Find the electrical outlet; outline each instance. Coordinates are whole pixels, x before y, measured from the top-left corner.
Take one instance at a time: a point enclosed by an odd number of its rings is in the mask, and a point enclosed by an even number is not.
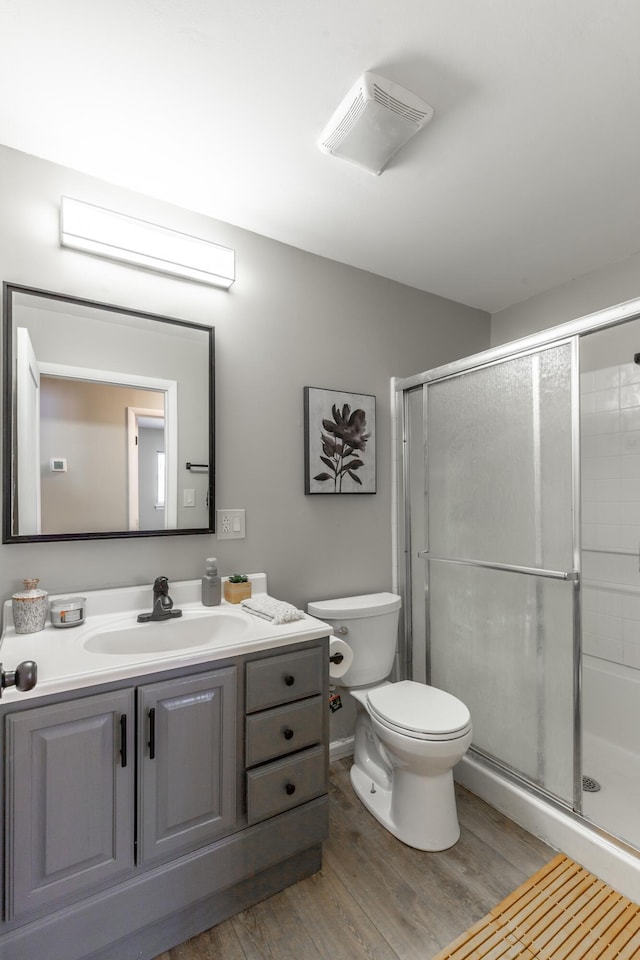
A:
[[[245,509],[218,509],[216,512],[216,533],[218,539],[241,539],[245,538]]]

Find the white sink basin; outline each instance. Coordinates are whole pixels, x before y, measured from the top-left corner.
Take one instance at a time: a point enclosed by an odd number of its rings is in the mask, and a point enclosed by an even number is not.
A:
[[[136,623],[110,627],[91,634],[83,641],[83,647],[88,652],[117,655],[156,653],[175,651],[208,646],[213,647],[223,646],[235,642],[252,631],[246,615],[227,611],[209,614],[185,616],[165,621],[152,621],[145,623]]]

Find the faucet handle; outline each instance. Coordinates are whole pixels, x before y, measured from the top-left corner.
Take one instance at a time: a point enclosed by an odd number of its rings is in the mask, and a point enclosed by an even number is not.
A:
[[[160,576],[155,579],[153,586],[153,610],[149,613],[143,613],[138,615],[138,622],[161,621],[176,618],[182,616],[182,611],[173,609],[174,605],[173,599],[169,595],[169,582],[167,576]]]

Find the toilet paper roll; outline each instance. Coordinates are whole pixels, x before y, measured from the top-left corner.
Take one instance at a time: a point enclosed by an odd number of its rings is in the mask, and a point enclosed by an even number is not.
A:
[[[330,678],[336,679],[341,677],[348,671],[352,664],[353,660],[353,652],[349,645],[343,640],[333,636],[330,641],[330,646],[329,653],[330,657],[329,670]],[[341,654],[342,658],[338,663],[330,659],[335,656],[340,657]]]

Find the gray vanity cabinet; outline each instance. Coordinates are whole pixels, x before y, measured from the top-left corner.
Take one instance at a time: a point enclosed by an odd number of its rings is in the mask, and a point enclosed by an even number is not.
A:
[[[134,692],[128,689],[12,713],[6,719],[7,753],[7,821],[10,826],[7,841],[8,878],[6,904],[7,919],[48,911],[111,883],[132,871],[134,858],[133,814],[134,790],[134,753],[133,744]]]
[[[202,846],[231,831],[236,819],[236,667],[231,667],[138,687],[138,771],[136,767],[134,727],[136,691],[132,688],[18,712],[7,716],[7,774],[8,822],[11,826],[7,844],[8,878],[6,904],[7,920],[41,914],[122,878],[138,864],[144,865],[170,858]],[[138,789],[137,821],[138,848],[135,856],[135,782]]]
[[[235,787],[236,771],[236,668],[232,666],[203,674],[145,685],[139,688],[139,736],[138,755],[140,759],[139,798],[140,821],[138,859],[144,865],[208,844],[234,826],[236,811]]]
[[[0,957],[4,960],[113,960],[133,957],[151,960],[177,944],[314,872],[322,865],[322,842],[328,833],[328,640],[325,636],[306,643],[251,652],[243,656],[124,679],[95,693],[75,689],[32,704],[0,702],[0,733],[5,739],[4,788],[0,769],[0,808],[5,803],[4,828],[4,912],[0,920]]]

